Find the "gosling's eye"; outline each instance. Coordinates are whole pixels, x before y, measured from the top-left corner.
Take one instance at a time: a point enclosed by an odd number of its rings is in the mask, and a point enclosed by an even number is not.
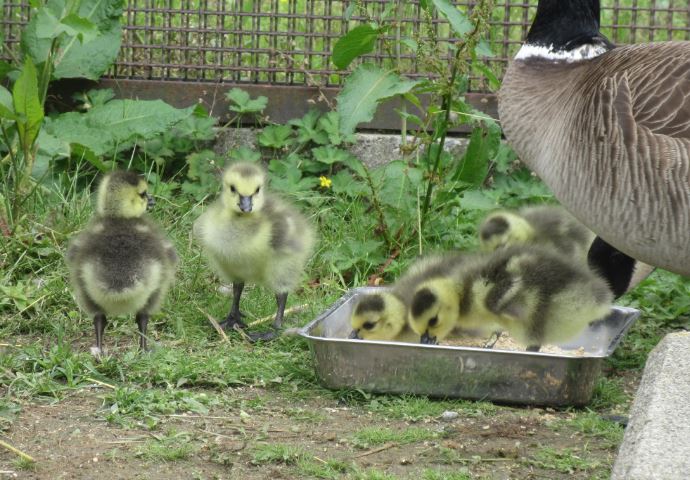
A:
[[[142,192],[138,195],[142,198],[146,198],[147,196],[147,191],[143,191],[145,192]]]
[[[434,316],[429,320],[428,325],[429,327],[433,327],[437,325],[438,321],[438,316]]]
[[[361,326],[366,330],[370,330],[374,328],[375,324],[371,322],[366,322]]]
[[[258,194],[260,190],[260,186],[256,188],[255,194]]]
[[[233,193],[237,192],[236,191],[236,189],[234,185],[230,185],[230,191]]]

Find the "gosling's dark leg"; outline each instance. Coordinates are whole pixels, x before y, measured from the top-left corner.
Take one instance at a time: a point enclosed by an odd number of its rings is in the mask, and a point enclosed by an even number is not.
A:
[[[278,293],[275,296],[277,304],[277,310],[273,325],[273,330],[268,332],[249,334],[249,337],[254,341],[260,340],[267,341],[277,338],[280,327],[281,329],[288,292]]]
[[[497,330],[496,332],[495,330],[484,345],[483,347],[488,349],[492,349],[501,337],[502,333],[502,331]]]
[[[621,296],[627,291],[634,273],[636,261],[635,259],[620,251],[597,236],[592,243],[588,252],[588,263],[589,267],[607,281],[616,299]]]
[[[93,320],[95,329],[96,339],[96,343],[97,353],[100,354],[102,353],[102,343],[104,331],[107,321],[105,315],[101,313],[95,315]]]
[[[146,336],[148,320],[149,320],[149,315],[144,313],[137,313],[136,317],[136,321],[138,326],[140,337],[140,347],[142,351],[148,351],[147,344],[147,340]]]
[[[241,328],[245,328],[246,324],[242,320],[243,315],[240,311],[240,302],[241,296],[244,286],[244,282],[233,282],[233,300],[231,309],[224,322],[219,323],[223,329],[231,329],[236,325]]]
[[[287,291],[283,293],[277,293],[275,296],[277,305],[277,309],[276,316],[273,323],[273,328],[277,329],[281,328],[288,294]]]
[[[540,345],[531,345],[526,348],[526,351],[533,352],[539,352],[540,348]]]

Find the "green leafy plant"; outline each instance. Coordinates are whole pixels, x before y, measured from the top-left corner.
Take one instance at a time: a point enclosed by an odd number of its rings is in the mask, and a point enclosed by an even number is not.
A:
[[[50,81],[55,79],[80,77],[96,79],[109,67],[119,51],[121,32],[119,20],[122,13],[123,0],[49,0],[32,4],[32,17],[22,33],[20,57],[11,51],[5,52],[14,58],[13,64],[3,63],[1,70],[3,75],[14,79],[11,92],[0,85],[0,129],[2,133],[0,147],[3,157],[0,163],[0,172],[6,180],[2,189],[3,208],[0,212],[0,221],[7,226],[6,230],[13,230],[23,207],[30,200],[37,188],[35,167],[40,151],[57,153],[64,145],[58,140],[40,133],[44,121],[47,92]],[[8,75],[15,69],[19,75]]]

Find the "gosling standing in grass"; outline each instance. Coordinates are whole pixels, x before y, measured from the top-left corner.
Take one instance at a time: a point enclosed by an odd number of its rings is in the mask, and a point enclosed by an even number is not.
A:
[[[585,267],[563,258],[547,249],[523,246],[514,246],[476,257],[470,262],[462,264],[454,273],[443,278],[432,279],[419,285],[411,301],[409,320],[411,328],[420,335],[424,343],[434,343],[444,338],[455,328],[483,331],[487,335],[498,330],[507,330],[515,340],[527,346],[529,351],[538,351],[541,345],[549,343],[561,343],[575,337],[589,324],[606,316],[610,310],[613,296],[605,281]]]
[[[87,227],[71,241],[67,251],[66,259],[70,274],[70,279],[79,306],[93,316],[97,345],[91,350],[96,356],[102,353],[103,333],[109,316],[135,313],[140,335],[140,346],[143,351],[147,349],[146,331],[149,317],[158,310],[173,279],[178,259],[173,245],[153,222],[145,216],[146,210],[154,205],[153,198],[147,193],[147,182],[133,172],[114,171],[104,177],[98,189],[95,216]]]
[[[410,329],[407,320],[409,304],[416,287],[421,283],[435,277],[447,275],[458,265],[462,262],[464,255],[459,253],[429,255],[416,260],[400,278],[388,289],[363,295],[358,300],[353,310],[350,322],[353,329],[350,338],[369,340],[397,341],[419,343],[421,337]]]
[[[221,196],[194,223],[194,234],[200,243],[209,262],[223,279],[233,283],[233,300],[231,309],[225,321],[221,324],[224,328],[245,327],[240,310],[240,298],[246,282],[253,282],[271,289],[276,294],[277,310],[273,325],[276,330],[281,327],[288,293],[297,286],[313,247],[314,237],[313,229],[305,218],[285,201],[266,192],[266,174],[257,164],[241,162],[230,165],[223,174]],[[276,337],[274,332],[262,335],[252,335],[254,339],[270,339]]]

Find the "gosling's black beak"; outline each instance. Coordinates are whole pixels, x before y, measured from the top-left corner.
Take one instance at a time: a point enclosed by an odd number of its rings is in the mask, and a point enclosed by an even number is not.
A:
[[[437,343],[436,337],[431,337],[427,331],[422,335],[420,340],[422,344],[436,345]]]
[[[239,204],[238,204],[241,211],[245,213],[248,213],[252,211],[252,197],[250,196],[241,196],[240,194]]]
[[[147,210],[151,210],[154,206],[155,205],[155,201],[153,197],[152,196],[147,194]]]
[[[359,330],[357,329],[353,329],[348,338],[351,339],[360,339],[359,335],[358,334]]]

